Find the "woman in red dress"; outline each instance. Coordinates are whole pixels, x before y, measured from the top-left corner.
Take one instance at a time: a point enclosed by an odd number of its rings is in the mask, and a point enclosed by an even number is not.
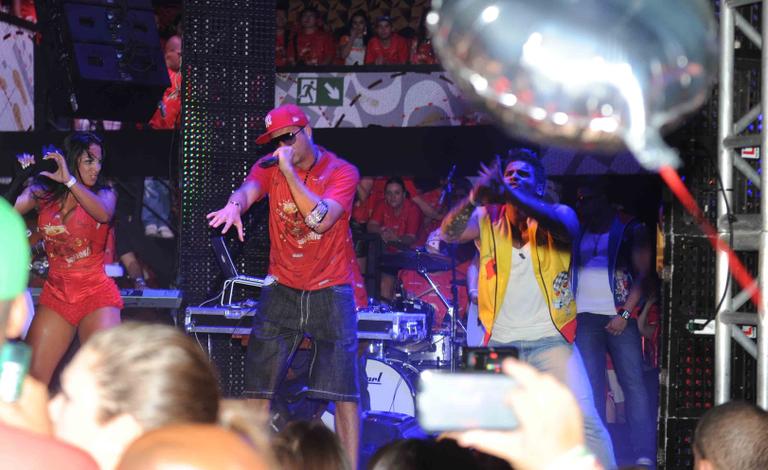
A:
[[[120,324],[120,310],[123,305],[117,286],[105,273],[105,253],[110,225],[115,210],[116,192],[100,179],[103,157],[103,149],[100,139],[91,133],[74,133],[66,139],[64,145],[66,157],[54,152],[46,154],[42,159],[55,161],[57,168],[55,172],[40,172],[40,178],[16,199],[15,207],[22,215],[36,208],[38,212],[38,229],[43,236],[50,269],[39,300],[39,304],[26,339],[33,350],[30,375],[47,384],[77,332],[81,343],[85,343],[92,333]]]

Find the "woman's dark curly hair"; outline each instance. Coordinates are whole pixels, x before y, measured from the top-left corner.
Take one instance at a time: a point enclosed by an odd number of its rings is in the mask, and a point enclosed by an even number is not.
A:
[[[75,132],[67,137],[64,142],[64,158],[70,173],[76,177],[78,181],[82,181],[78,168],[78,164],[80,157],[84,154],[89,154],[89,147],[94,144],[99,146],[102,150],[102,165],[106,155],[101,139],[93,133],[85,132]],[[42,190],[39,198],[46,204],[63,201],[69,189],[64,185],[53,181],[48,178],[42,177],[38,177],[35,182]],[[92,189],[95,193],[109,187],[100,173],[96,183]]]

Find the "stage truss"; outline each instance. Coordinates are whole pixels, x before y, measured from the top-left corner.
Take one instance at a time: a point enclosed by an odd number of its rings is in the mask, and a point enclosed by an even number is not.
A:
[[[765,176],[768,169],[765,158],[760,154],[759,172],[736,151],[745,148],[765,150],[768,137],[762,125],[756,123],[768,107],[768,94],[759,92],[767,89],[765,67],[768,55],[762,45],[768,38],[768,28],[755,27],[755,23],[765,25],[768,20],[768,9],[760,8],[760,22],[743,14],[743,9],[753,12],[764,2],[736,0],[723,2],[720,12],[721,67],[718,94],[718,169],[724,190],[717,193],[717,224],[719,235],[737,251],[758,252],[757,283],[733,295],[735,290],[726,253],[718,252],[716,256],[716,296],[714,300],[719,304],[715,321],[715,369],[714,394],[715,404],[727,402],[733,397],[732,374],[733,369],[732,342],[738,343],[756,362],[756,402],[761,408],[768,409],[768,342],[766,338],[768,294],[768,192],[760,190],[766,183]],[[737,83],[741,72],[737,67],[737,48],[759,49],[759,74],[758,91],[760,102],[752,104],[747,109],[739,110]],[[734,169],[759,191],[759,212],[734,213]],[[742,308],[756,290],[761,299],[756,308],[745,312]],[[756,326],[756,342],[746,335],[742,326]],[[741,43],[745,39],[754,47]]]

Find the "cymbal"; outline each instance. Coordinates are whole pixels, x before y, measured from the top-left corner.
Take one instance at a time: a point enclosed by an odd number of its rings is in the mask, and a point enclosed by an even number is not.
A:
[[[451,266],[451,259],[445,256],[427,253],[427,252],[415,250],[409,250],[396,253],[388,253],[381,256],[381,265],[387,267],[392,267],[404,269],[420,270],[424,270],[428,272],[449,270]]]

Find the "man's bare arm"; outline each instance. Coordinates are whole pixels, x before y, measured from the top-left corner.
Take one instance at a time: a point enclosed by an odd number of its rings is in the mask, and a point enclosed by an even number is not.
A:
[[[477,239],[480,235],[479,222],[479,210],[468,198],[464,198],[457,206],[453,208],[443,220],[441,227],[441,236],[446,242],[459,243]]]
[[[206,218],[209,219],[209,225],[215,228],[224,224],[222,234],[227,232],[231,226],[235,226],[237,230],[240,241],[244,241],[244,236],[241,218],[241,214],[248,210],[252,204],[260,198],[262,190],[259,184],[253,181],[246,181],[235,191],[229,197],[226,205],[219,210],[207,214]]]
[[[564,205],[549,203],[534,195],[525,192],[517,188],[513,188],[505,183],[504,186],[504,195],[507,200],[530,217],[536,220],[541,227],[551,232],[552,236],[560,241],[571,242],[577,238],[579,230],[579,224],[578,219],[574,211],[569,207]]]

